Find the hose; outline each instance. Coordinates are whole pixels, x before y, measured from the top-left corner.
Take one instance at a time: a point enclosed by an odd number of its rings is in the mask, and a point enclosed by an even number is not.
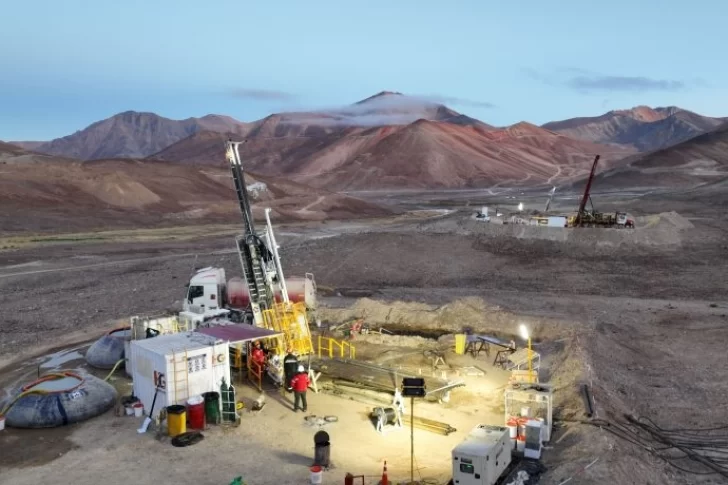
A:
[[[63,391],[67,391],[76,389],[82,385],[84,381],[82,377],[75,373],[70,371],[59,371],[44,375],[44,376],[22,387],[21,392],[6,405],[0,412],[0,416],[5,416],[15,403],[27,395],[36,394],[45,395],[54,393],[52,392],[39,389],[34,389],[34,387],[41,383],[50,380],[71,377],[78,379],[81,381],[78,385]]]
[[[125,362],[125,358],[123,358],[116,362],[116,363],[110,372],[104,379],[104,381],[108,381],[117,369],[119,365],[123,362]]]

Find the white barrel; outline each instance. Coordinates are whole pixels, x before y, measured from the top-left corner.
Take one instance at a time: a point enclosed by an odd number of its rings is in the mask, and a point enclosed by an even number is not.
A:
[[[507,421],[507,426],[509,430],[509,436],[511,439],[515,439],[517,437],[518,433],[518,423],[516,418],[512,418]]]
[[[521,437],[519,435],[519,439],[516,440],[516,448],[518,452],[524,452],[526,443],[525,436]]]

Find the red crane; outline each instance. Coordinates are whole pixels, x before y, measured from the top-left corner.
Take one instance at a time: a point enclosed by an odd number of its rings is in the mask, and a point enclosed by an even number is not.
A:
[[[590,191],[593,180],[598,162],[600,158],[600,155],[596,155],[591,170],[585,189],[579,208],[575,221],[574,226],[577,227],[581,225],[586,205],[590,195]]]

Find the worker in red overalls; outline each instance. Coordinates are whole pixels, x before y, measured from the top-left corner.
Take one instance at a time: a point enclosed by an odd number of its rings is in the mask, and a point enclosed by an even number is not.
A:
[[[298,365],[298,373],[292,378],[291,383],[294,393],[294,412],[297,412],[299,408],[305,413],[307,410],[307,403],[306,394],[310,381],[303,365]]]
[[[259,369],[262,373],[265,367],[265,361],[266,359],[264,351],[262,350],[260,341],[256,341],[252,352],[252,356],[253,362],[259,365]]]

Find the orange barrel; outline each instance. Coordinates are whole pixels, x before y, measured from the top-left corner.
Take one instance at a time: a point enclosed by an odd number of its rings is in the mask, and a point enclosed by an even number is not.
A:
[[[171,437],[177,436],[186,432],[186,411],[184,406],[178,405],[173,405],[166,408],[167,412],[168,435]]]
[[[187,402],[188,427],[191,429],[200,430],[205,430],[205,414],[204,399],[200,396],[191,397]]]

